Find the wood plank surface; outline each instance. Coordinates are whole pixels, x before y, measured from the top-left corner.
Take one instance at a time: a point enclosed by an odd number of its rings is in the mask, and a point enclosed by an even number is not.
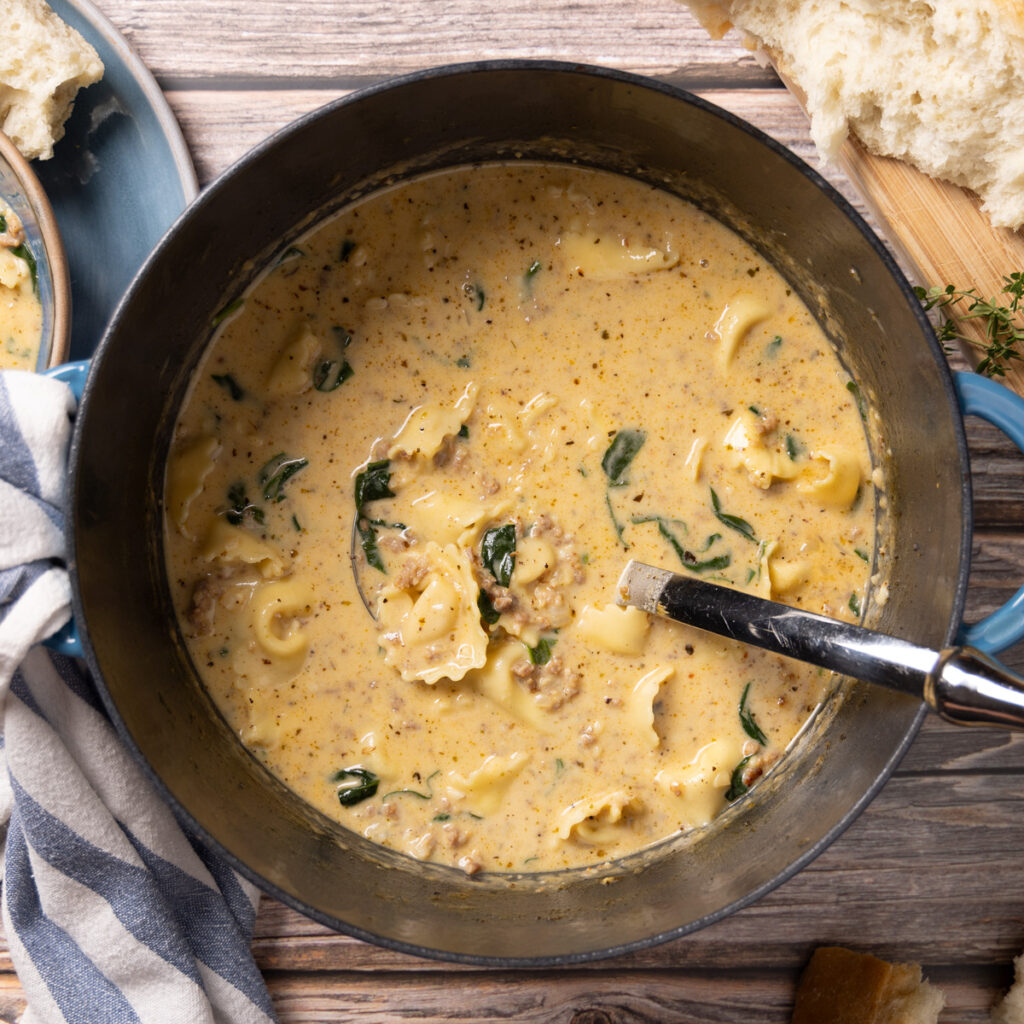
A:
[[[372,946],[333,932],[270,898],[261,902],[253,948],[283,1023],[501,1020],[569,1024],[648,1022],[783,1024],[788,1021],[796,978],[815,945],[833,941],[895,959],[917,959],[948,998],[943,1024],[980,1024],[1011,977],[1011,959],[1024,949],[1024,734],[961,729],[930,718],[888,785],[847,831],[808,867],[757,903],[695,934],[612,961],[566,970],[498,971],[427,961]],[[204,185],[270,133],[320,105],[389,76],[456,61],[503,57],[539,57],[596,63],[646,74],[689,88],[747,119],[812,163],[870,219],[872,211],[843,169],[821,165],[811,145],[805,115],[777,77],[732,40],[710,41],[676,0],[505,0],[500,4],[466,0],[251,0],[214,5],[207,0],[94,0],[153,70],[178,118]],[[1024,459],[996,430],[973,422],[968,427],[977,520],[966,618],[972,620],[997,608],[1024,582]],[[24,1004],[6,947],[0,941],[0,1020],[14,1020]],[[1024,644],[1003,657],[1024,672]]]

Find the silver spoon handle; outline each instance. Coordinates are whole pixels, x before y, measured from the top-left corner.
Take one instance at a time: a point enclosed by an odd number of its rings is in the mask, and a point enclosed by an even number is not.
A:
[[[1024,729],[1024,680],[974,648],[953,648],[938,652],[869,629],[794,608],[736,590],[630,560],[618,584],[618,601],[724,636],[859,679],[909,693],[925,701],[931,709],[949,721],[967,725],[996,725]]]

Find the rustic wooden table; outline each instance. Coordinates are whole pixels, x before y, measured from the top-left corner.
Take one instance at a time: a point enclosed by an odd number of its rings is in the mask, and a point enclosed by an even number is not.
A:
[[[254,948],[282,1022],[485,1020],[584,1022],[668,1021],[773,1024],[788,1021],[796,979],[815,945],[836,942],[888,958],[917,960],[948,998],[943,1022],[981,1022],[1012,976],[1011,959],[1024,949],[1024,737],[993,730],[961,730],[929,719],[897,773],[865,813],[813,864],[758,903],[690,937],[612,961],[569,969],[503,971],[456,967],[395,954],[336,934],[267,898],[258,917]],[[332,99],[395,75],[449,62],[502,57],[555,58],[627,69],[690,89],[749,120],[817,166],[804,114],[775,77],[733,41],[711,42],[675,0],[504,0],[503,4],[464,0],[240,0],[216,5],[207,0],[94,0],[154,72],[182,126],[203,185],[273,130]],[[976,619],[1007,599],[1024,579],[1024,458],[992,428],[970,424],[976,523],[967,618]],[[14,1020],[23,1001],[5,948],[0,946],[0,1018]],[[857,205],[860,199],[839,171],[821,170]],[[1024,645],[1003,655],[1009,665],[1024,672]]]

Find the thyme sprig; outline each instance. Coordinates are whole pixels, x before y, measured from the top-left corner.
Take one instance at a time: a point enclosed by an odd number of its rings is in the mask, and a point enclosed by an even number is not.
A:
[[[959,339],[980,349],[985,355],[976,367],[977,372],[991,377],[1004,376],[1011,360],[1024,358],[1020,347],[1024,340],[1024,271],[1018,271],[1003,277],[1003,296],[1009,304],[1001,304],[996,297],[985,299],[978,295],[976,289],[959,290],[953,285],[937,286],[927,289],[916,287],[914,291],[926,310],[939,309],[946,311],[946,319],[936,331],[939,341],[946,344]],[[983,321],[986,341],[981,342],[964,334],[960,328],[960,321],[979,319]]]

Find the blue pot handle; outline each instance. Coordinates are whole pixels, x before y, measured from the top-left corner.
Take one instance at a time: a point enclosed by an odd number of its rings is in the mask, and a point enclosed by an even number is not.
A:
[[[77,402],[81,399],[90,364],[88,360],[83,360],[60,365],[44,371],[44,375],[64,381],[69,385]],[[71,657],[82,657],[84,653],[76,622],[73,618],[56,633],[44,641],[45,645],[61,654]]]
[[[1024,400],[1014,392],[990,379],[971,372],[959,372],[954,375],[954,385],[963,415],[978,416],[998,428],[1024,453]],[[1024,585],[1011,599],[1000,608],[978,622],[970,625],[962,624],[958,638],[960,644],[971,646],[987,653],[998,653],[1024,638]]]

